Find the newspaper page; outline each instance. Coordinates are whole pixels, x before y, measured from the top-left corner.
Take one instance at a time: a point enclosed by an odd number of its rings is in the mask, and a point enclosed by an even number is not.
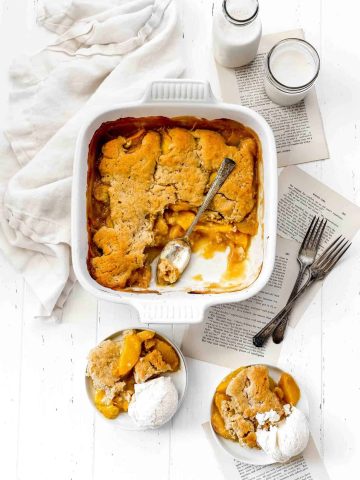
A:
[[[280,106],[271,101],[265,93],[264,84],[264,63],[267,52],[280,40],[291,37],[304,38],[304,30],[296,30],[262,36],[257,56],[249,65],[233,69],[227,68],[217,65],[221,93],[224,101],[231,103],[239,103],[244,106],[251,108],[261,114],[268,122],[274,133],[277,147],[279,167],[329,158],[328,150],[315,89],[311,90],[305,99],[299,103],[291,106]]]
[[[182,347],[186,356],[231,368],[244,364],[265,362],[275,364],[280,354],[281,345],[276,345],[272,342],[267,342],[261,349],[252,345],[252,338],[286,303],[295,282],[298,272],[297,256],[300,244],[314,215],[325,217],[328,221],[320,251],[341,234],[351,240],[360,228],[360,208],[297,167],[293,166],[284,169],[279,178],[278,231],[275,267],[270,280],[263,290],[253,297],[243,302],[216,306],[209,309],[203,323],[191,326],[185,334]],[[295,326],[320,287],[322,282],[318,282],[302,296],[290,316],[290,325]],[[347,256],[352,254],[350,249]]]
[[[210,423],[206,423],[202,425],[205,434],[213,450],[215,458],[219,465],[221,472],[226,480],[331,480],[327,472],[311,436],[305,452],[284,464],[279,463],[263,466],[258,466],[246,464],[241,462],[222,451],[216,443],[212,435]]]

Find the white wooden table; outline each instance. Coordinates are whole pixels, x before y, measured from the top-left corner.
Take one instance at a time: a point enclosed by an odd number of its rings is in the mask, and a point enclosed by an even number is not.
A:
[[[96,417],[84,394],[84,369],[87,352],[102,338],[136,318],[136,313],[127,307],[98,301],[77,285],[66,305],[62,323],[46,322],[32,318],[37,300],[5,258],[0,257],[1,344],[0,353],[1,388],[0,403],[0,476],[5,480],[46,480],[80,480],[114,478],[161,480],[222,479],[200,426],[208,417],[210,391],[225,369],[189,359],[189,389],[185,404],[170,426],[158,430],[141,433],[118,431],[115,425]],[[360,384],[359,365],[360,302],[360,238],[358,234],[351,249],[352,261],[338,267],[336,274],[329,277],[292,335],[287,337],[279,365],[291,371],[307,386],[311,409],[311,430],[333,480],[359,478],[358,473]],[[360,204],[360,53],[358,38],[358,3],[354,0],[343,2],[315,0],[262,0],[261,16],[265,33],[303,27],[308,40],[318,48],[323,63],[317,89],[331,155],[331,160],[305,165],[304,169],[356,203]],[[44,42],[45,36],[34,24],[34,0],[2,0],[0,28],[0,104],[5,105],[7,94],[7,67],[12,57],[24,50],[30,51]],[[186,76],[210,80],[216,95],[218,90],[210,44],[212,2],[208,0],[179,0],[187,57]],[[163,332],[178,334],[178,329],[168,325]],[[5,119],[4,108],[0,108],[0,122]]]

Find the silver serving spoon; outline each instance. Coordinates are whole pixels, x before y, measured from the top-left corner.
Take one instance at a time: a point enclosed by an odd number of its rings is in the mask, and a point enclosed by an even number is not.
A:
[[[191,246],[189,238],[204,211],[207,209],[214,197],[230,174],[234,168],[236,164],[233,160],[225,157],[217,173],[217,175],[208,192],[193,221],[183,237],[169,241],[164,247],[160,254],[159,260],[157,266],[157,277],[159,283],[171,284],[176,282],[180,277],[186,268],[191,258]]]

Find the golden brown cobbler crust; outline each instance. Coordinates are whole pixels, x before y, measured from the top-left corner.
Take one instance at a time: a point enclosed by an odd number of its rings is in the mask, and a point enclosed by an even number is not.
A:
[[[137,362],[134,369],[134,375],[136,383],[143,383],[150,378],[161,373],[167,372],[172,370],[171,366],[165,362],[160,352],[155,349],[148,353]]]
[[[256,208],[257,200],[257,162],[260,151],[258,140],[254,132],[237,122],[224,119],[211,121],[189,117],[170,119],[163,117],[145,117],[139,119],[127,118],[103,124],[94,135],[89,148],[89,158],[87,204],[89,243],[88,266],[90,273],[97,282],[107,287],[118,289],[134,286],[146,288],[150,281],[150,270],[148,264],[148,252],[151,247],[160,246],[165,237],[159,236],[159,220],[169,208],[182,203],[185,210],[197,211],[224,157],[232,158],[236,163],[235,169],[214,199],[208,211],[204,213],[201,221],[222,224],[232,224],[235,231],[253,235],[257,228]]]
[[[268,367],[260,365],[254,365],[246,368],[239,372],[230,382],[226,390],[226,394],[230,400],[222,400],[220,413],[224,420],[226,429],[237,437],[240,443],[244,444],[252,448],[257,446],[256,437],[256,424],[257,426],[256,414],[263,413],[273,410],[277,412],[281,418],[284,414],[283,403],[278,397],[275,392],[271,390]]]
[[[114,374],[120,353],[120,344],[110,340],[106,340],[102,342],[95,348],[90,351],[88,359],[87,373],[93,380],[95,388],[112,387],[117,383],[120,377]]]

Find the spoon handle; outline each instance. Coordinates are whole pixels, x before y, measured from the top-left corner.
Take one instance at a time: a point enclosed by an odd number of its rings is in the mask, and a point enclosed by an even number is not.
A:
[[[189,237],[199,220],[204,211],[207,209],[214,197],[237,164],[232,160],[228,158],[225,158],[222,163],[218,171],[217,175],[208,192],[205,198],[203,203],[198,210],[196,215],[193,221],[185,234],[185,238]]]

